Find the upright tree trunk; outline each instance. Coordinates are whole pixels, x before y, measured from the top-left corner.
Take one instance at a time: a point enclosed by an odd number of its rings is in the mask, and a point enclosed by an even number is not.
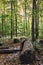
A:
[[[38,30],[39,21],[39,17],[38,13],[39,15],[38,7],[37,0],[33,0],[33,9],[32,20],[32,41],[34,42],[38,37]]]
[[[15,14],[15,19],[16,31],[16,38],[17,36],[17,0],[15,0],[15,6],[14,4]]]
[[[2,37],[3,35],[3,13],[2,15]]]
[[[12,25],[13,27],[12,16],[12,9],[13,11],[12,6],[12,0],[11,1],[11,40],[13,36],[13,28]]]
[[[38,39],[39,32],[38,28],[39,30],[39,0],[35,1],[37,2],[36,5],[36,18],[35,16],[36,19],[35,21],[36,25],[36,29],[35,27],[36,31],[36,39]]]
[[[34,16],[35,4],[35,0],[33,0],[33,4],[32,13],[32,42],[36,41],[35,40],[34,35],[34,25],[35,19],[34,21]]]
[[[26,4],[27,0],[25,0],[25,26],[26,24],[25,29],[27,33],[27,19],[26,8]]]
[[[4,2],[6,1],[3,0],[3,5],[2,16],[2,36],[4,36],[4,29],[5,17],[5,6]]]

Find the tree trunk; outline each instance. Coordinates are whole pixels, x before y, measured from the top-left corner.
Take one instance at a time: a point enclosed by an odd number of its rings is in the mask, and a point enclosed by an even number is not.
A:
[[[38,5],[37,0],[33,0],[33,8],[32,21],[32,39],[33,43],[38,37],[38,33],[39,35],[38,31],[39,19],[39,14],[38,16],[39,12],[38,10],[39,6],[39,3]]]
[[[36,39],[38,39],[39,32],[38,28],[39,29],[39,0],[35,1],[38,2],[37,4],[36,2],[36,18],[35,16],[36,19],[35,21],[36,25],[36,29],[35,27],[36,31]]]
[[[16,38],[17,36],[17,0],[15,0],[15,19],[16,25],[15,23],[16,27]]]
[[[35,1],[37,0],[33,0],[33,6],[32,10],[33,8],[32,13],[32,42],[36,41],[35,40],[34,33],[34,22],[35,24],[34,15],[35,5]]]
[[[12,9],[13,11],[12,6],[12,0],[11,1],[11,40],[13,36],[13,26],[12,15]]]

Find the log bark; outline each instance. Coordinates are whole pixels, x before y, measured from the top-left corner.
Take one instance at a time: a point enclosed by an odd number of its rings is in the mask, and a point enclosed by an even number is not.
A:
[[[34,49],[32,44],[29,40],[25,40],[21,43],[24,44],[22,48],[21,54],[20,57],[21,64],[29,64],[33,63],[33,61],[35,58],[35,56],[33,52],[34,52]]]
[[[19,49],[12,49],[14,50],[8,49],[0,49],[0,54],[5,54],[16,53],[20,51]]]

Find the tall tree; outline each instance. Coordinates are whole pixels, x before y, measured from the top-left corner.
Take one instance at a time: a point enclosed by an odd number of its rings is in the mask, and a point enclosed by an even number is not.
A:
[[[34,42],[35,41],[34,34],[34,16],[35,4],[36,0],[33,0],[33,4],[32,13],[32,41]]]
[[[16,31],[16,38],[17,36],[17,0],[13,1],[15,2],[14,7],[15,11],[14,9],[15,15],[15,19]]]
[[[17,36],[17,0],[16,1],[16,10],[15,14],[16,26],[16,38]]]
[[[38,31],[39,21],[39,0],[33,0],[33,8],[32,21],[32,37],[33,43],[38,37],[38,33],[39,35]]]
[[[11,40],[13,36],[13,23],[12,16],[13,12],[12,9],[13,11],[12,2],[14,1],[11,0]]]
[[[5,32],[4,28],[5,18],[5,0],[2,0],[3,6],[4,6],[2,10],[2,36],[4,36],[4,32]]]
[[[36,0],[35,7],[35,31],[36,35],[35,38],[37,39],[38,38],[39,30],[38,31],[39,27],[39,0]]]

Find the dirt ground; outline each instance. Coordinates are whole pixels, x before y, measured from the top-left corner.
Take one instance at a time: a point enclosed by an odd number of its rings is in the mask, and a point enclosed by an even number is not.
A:
[[[17,54],[14,53],[10,54],[0,54],[0,65],[21,65],[20,62],[19,55],[20,57],[20,52],[15,53]],[[42,50],[40,54],[36,52],[35,53],[35,54],[37,58],[35,62],[33,62],[35,63],[30,65],[43,65],[43,52]],[[22,44],[18,43],[18,44],[9,43],[4,45],[5,46],[9,46],[10,49],[19,48],[20,50],[20,45]],[[29,65],[30,64],[26,64],[24,65]],[[10,40],[9,42],[11,42]],[[21,64],[23,65],[25,64]],[[7,42],[6,41],[6,43],[7,43]]]

